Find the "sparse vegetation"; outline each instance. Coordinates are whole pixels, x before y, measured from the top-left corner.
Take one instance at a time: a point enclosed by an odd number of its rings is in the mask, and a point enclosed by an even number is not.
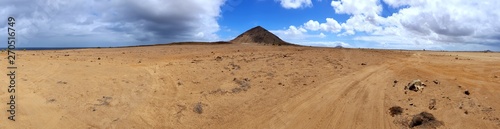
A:
[[[195,105],[193,109],[194,112],[200,114],[204,113],[203,112],[203,106],[201,102],[199,102],[196,104]]]
[[[403,113],[403,108],[402,108],[399,106],[394,106],[390,108],[389,107],[390,115],[393,117],[397,115],[399,115]]]
[[[419,127],[428,128],[435,128],[443,124],[441,121],[436,120],[436,118],[430,113],[425,112],[421,112],[420,114],[414,115],[410,123],[409,122],[409,127],[411,128],[419,126]]]

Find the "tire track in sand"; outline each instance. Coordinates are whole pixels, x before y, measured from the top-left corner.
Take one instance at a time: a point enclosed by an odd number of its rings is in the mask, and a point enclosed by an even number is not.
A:
[[[390,77],[393,72],[388,69],[395,64],[388,63],[380,66],[369,66],[355,73],[320,84],[317,88],[306,91],[296,97],[290,99],[278,105],[269,111],[247,123],[245,127],[257,124],[257,128],[346,128],[396,128],[392,121],[386,113],[386,109],[384,106],[384,99],[385,91],[383,87],[391,85]],[[366,125],[377,125],[368,127]],[[379,82],[388,82],[382,84]]]

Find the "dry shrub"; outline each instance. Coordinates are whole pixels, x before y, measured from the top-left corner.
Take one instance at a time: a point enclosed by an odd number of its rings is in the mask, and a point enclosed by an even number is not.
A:
[[[398,106],[394,106],[390,108],[389,107],[390,113],[390,114],[393,118],[395,115],[399,115],[403,113],[403,108],[402,108]]]

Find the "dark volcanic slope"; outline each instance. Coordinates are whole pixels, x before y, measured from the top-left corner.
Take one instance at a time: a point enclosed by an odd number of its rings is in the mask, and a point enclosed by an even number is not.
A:
[[[233,43],[254,43],[270,45],[293,45],[282,40],[278,37],[272,33],[260,26],[257,26],[241,34],[237,37],[234,39],[230,41]]]

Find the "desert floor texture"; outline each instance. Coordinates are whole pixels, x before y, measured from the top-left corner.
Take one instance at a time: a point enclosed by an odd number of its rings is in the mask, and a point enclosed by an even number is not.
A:
[[[227,129],[246,128],[251,129],[270,128],[274,129],[349,128],[430,128],[500,128],[500,53],[466,52],[441,52],[304,47],[300,46],[276,46],[253,44],[224,44],[212,45],[186,44],[120,48],[56,50],[17,51],[16,121],[12,122],[7,119],[7,105],[1,106],[0,128],[121,128],[204,128]],[[426,86],[423,90],[417,91],[405,90],[405,86],[412,81],[420,79]],[[8,76],[3,76],[0,80],[5,86],[0,90],[1,102],[6,103],[10,100],[7,92]],[[420,124],[414,122],[414,116],[423,112],[432,115],[432,119],[425,118]],[[3,57],[0,67],[6,69],[7,63]],[[398,105],[401,109],[393,113],[389,109]]]

